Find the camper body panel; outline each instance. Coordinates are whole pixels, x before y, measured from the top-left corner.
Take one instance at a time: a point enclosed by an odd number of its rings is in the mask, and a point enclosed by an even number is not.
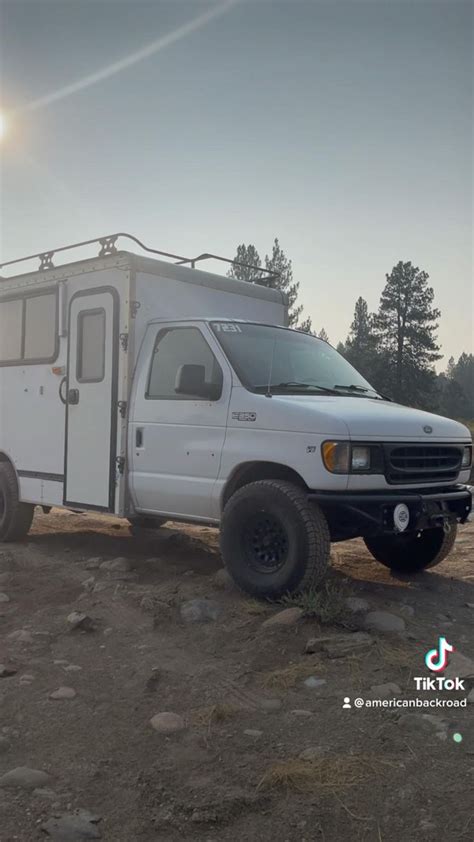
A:
[[[1,361],[0,368],[0,454],[12,462],[17,474],[21,500],[26,503],[110,512],[122,516],[135,514],[135,505],[128,488],[128,422],[133,378],[139,354],[150,320],[167,318],[173,320],[194,317],[256,318],[282,325],[287,323],[286,298],[280,291],[157,260],[124,253],[85,260],[46,270],[0,280],[0,302],[50,295],[55,297],[54,351],[45,359]],[[224,403],[219,423],[196,424],[192,452],[199,452],[201,460],[215,462],[220,443],[212,440],[218,426],[223,445],[226,417]],[[160,410],[161,431],[154,454],[155,482],[172,474],[171,458],[179,467],[174,481],[180,485],[179,444],[169,450],[163,447],[168,411],[162,402]],[[196,517],[208,515],[198,488],[190,513]],[[202,481],[198,479],[200,471],[195,465],[195,485],[206,484],[209,479],[204,468]],[[228,372],[226,401],[230,398],[231,370],[218,348]],[[179,429],[188,436],[194,425],[191,417]],[[161,496],[172,489],[169,480],[157,494]]]
[[[96,507],[118,512],[123,491],[112,476],[112,467],[117,453],[111,453],[109,460],[103,454],[104,437],[96,434],[104,419],[103,406],[107,402],[111,420],[106,435],[109,450],[113,427],[111,393],[112,384],[110,359],[117,354],[117,338],[110,333],[107,320],[107,344],[104,348],[104,360],[110,369],[106,382],[95,383],[96,392],[93,402],[82,400],[77,405],[65,403],[67,387],[73,388],[77,364],[78,323],[85,323],[84,316],[99,300],[103,305],[109,295],[116,301],[115,313],[108,313],[110,320],[117,318],[120,329],[128,330],[129,269],[123,261],[107,261],[95,259],[48,271],[5,280],[0,284],[0,301],[35,301],[40,294],[56,296],[55,335],[55,352],[45,360],[14,360],[0,364],[0,449],[16,468],[22,501],[48,506],[69,503],[85,507],[93,501],[92,481],[106,465],[110,483],[108,504]],[[114,385],[118,400],[125,399],[128,388],[128,360],[118,358]],[[124,420],[117,427],[117,449],[125,447],[126,425]],[[83,476],[81,499],[73,500],[77,490],[78,476]],[[27,343],[29,326],[26,319],[23,343]],[[80,392],[92,387],[83,382]]]

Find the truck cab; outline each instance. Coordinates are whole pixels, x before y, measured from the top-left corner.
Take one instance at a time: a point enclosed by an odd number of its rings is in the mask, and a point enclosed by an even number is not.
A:
[[[400,572],[413,573],[442,561],[454,543],[457,522],[467,519],[472,503],[468,483],[473,450],[469,431],[459,422],[395,404],[379,393],[325,341],[285,327],[247,321],[216,318],[204,320],[154,321],[148,325],[135,373],[129,424],[129,495],[136,519],[189,520],[220,525],[223,559],[237,582],[248,592],[274,598],[296,588],[316,586],[327,570],[330,542],[363,536],[370,552],[379,561]]]

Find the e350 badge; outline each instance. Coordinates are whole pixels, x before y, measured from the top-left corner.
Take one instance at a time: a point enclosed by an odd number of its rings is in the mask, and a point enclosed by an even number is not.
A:
[[[235,420],[248,422],[252,422],[256,421],[257,416],[257,412],[245,412],[233,411],[232,414],[232,420]]]

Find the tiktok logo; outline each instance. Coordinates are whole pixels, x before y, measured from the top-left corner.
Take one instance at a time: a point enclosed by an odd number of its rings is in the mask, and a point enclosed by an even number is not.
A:
[[[448,653],[454,652],[454,647],[448,643],[447,639],[443,636],[439,636],[438,649],[433,649],[428,651],[425,656],[425,663],[428,669],[435,672],[439,672],[445,670],[448,664]]]

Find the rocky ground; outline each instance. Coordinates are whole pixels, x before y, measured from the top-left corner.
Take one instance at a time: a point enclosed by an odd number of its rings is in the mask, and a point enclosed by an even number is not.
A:
[[[462,527],[454,554],[441,566],[410,581],[394,577],[371,558],[360,540],[335,547],[332,572],[322,596],[278,605],[261,604],[235,591],[221,567],[215,530],[171,525],[133,538],[126,523],[113,519],[53,511],[50,515],[37,514],[28,542],[0,547],[0,842],[105,840],[109,842],[171,842],[175,840],[304,842],[446,840],[473,840],[474,707],[423,710],[355,708],[355,698],[466,698],[472,689],[474,628],[474,525]],[[435,646],[441,633],[457,648],[450,665],[451,675],[467,675],[465,692],[416,692],[413,676],[427,676],[423,654]],[[350,697],[351,709],[343,709],[344,697]]]

